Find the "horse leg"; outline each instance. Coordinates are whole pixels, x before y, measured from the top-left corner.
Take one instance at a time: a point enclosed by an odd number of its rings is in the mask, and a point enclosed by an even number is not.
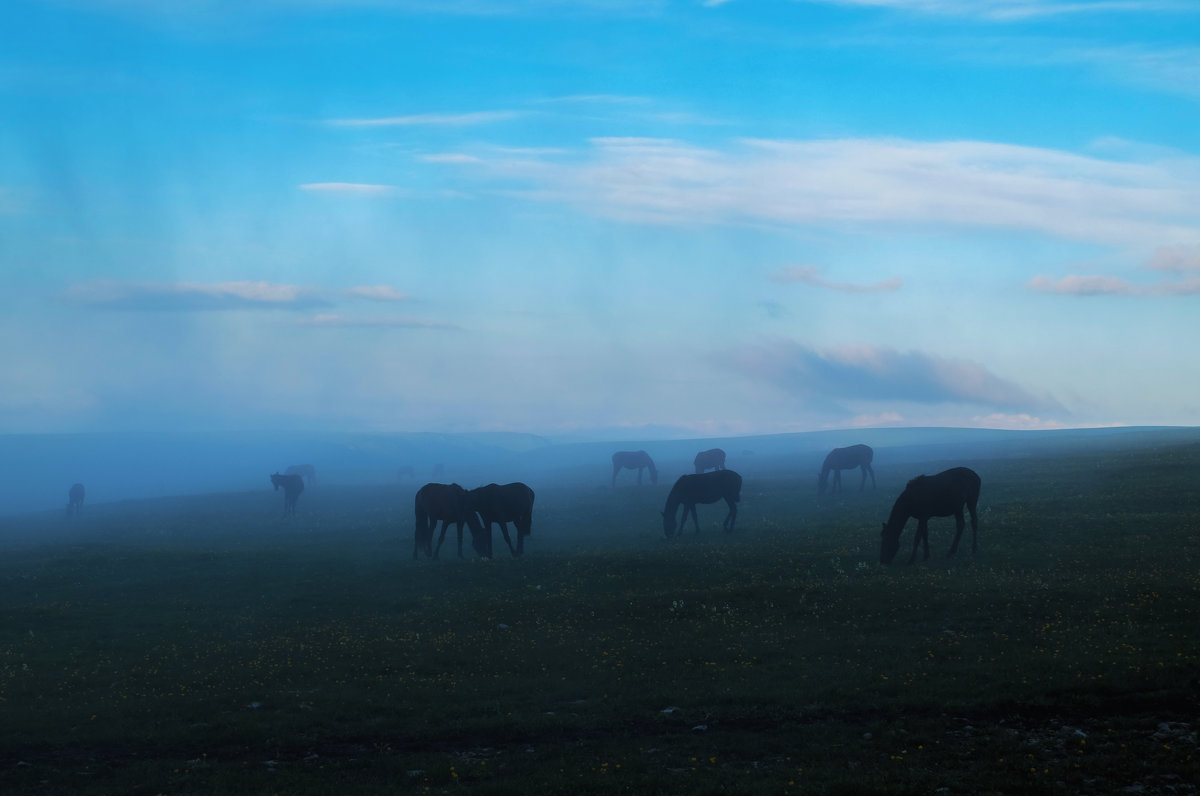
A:
[[[526,536],[530,535],[531,531],[532,517],[531,513],[514,522],[518,533],[518,539],[516,553],[517,556],[523,555],[523,541]]]
[[[641,485],[642,481],[643,467],[638,467],[637,472],[637,485]]]
[[[612,480],[612,487],[615,488],[615,480],[619,471],[621,468],[620,464],[614,463],[613,467]]]
[[[832,489],[832,493],[839,493],[842,491],[841,476],[841,470],[835,468],[834,473],[834,481]]]
[[[444,541],[450,520],[443,520],[441,532],[435,549],[432,556],[435,560],[439,558],[440,549]],[[432,522],[431,533],[431,540],[432,538],[432,532],[436,530],[437,520],[435,517]]]
[[[860,469],[861,473],[860,492],[865,489],[865,484],[867,477],[867,465],[863,464]]]
[[[873,490],[877,488],[874,471],[870,464],[863,464],[864,472],[864,487],[865,485],[866,473],[869,473],[872,481]]]
[[[923,538],[927,536],[927,519],[922,518],[918,520],[918,526],[914,538],[912,554],[908,563],[911,565],[915,562],[917,552]],[[928,559],[928,542],[926,537],[925,541],[925,559]]]
[[[968,507],[971,519],[972,535],[972,555],[974,556],[977,551],[977,528],[978,524],[977,517],[977,503],[973,501],[968,503]]]
[[[727,499],[727,503],[729,507],[729,513],[728,513],[723,526],[726,532],[732,532],[736,518],[737,512],[737,503]]]
[[[956,533],[947,557],[953,557],[956,553],[965,525],[963,509],[960,507],[955,515],[956,525]]]
[[[513,547],[510,536],[507,530],[507,523],[501,520],[499,523],[503,537],[513,557],[518,555]]]
[[[696,534],[699,534],[700,530],[697,511],[695,502],[691,504],[685,504],[683,519],[680,529],[681,533],[686,522],[689,511],[693,520]]]
[[[458,556],[461,560],[464,558],[462,549],[463,539],[463,530],[464,520],[460,519],[456,521],[457,523],[457,540]]]

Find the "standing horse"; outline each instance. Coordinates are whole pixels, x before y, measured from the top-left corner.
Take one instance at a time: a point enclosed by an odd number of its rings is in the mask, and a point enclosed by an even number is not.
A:
[[[304,481],[300,475],[275,473],[270,476],[275,492],[282,486],[285,492],[284,501],[284,516],[294,515],[296,502],[299,496],[304,490]]]
[[[78,514],[81,511],[85,494],[85,489],[82,483],[75,483],[70,487],[68,495],[68,502],[66,508],[66,513],[68,517]]]
[[[437,558],[450,523],[457,524],[458,556],[462,559],[463,525],[467,524],[472,536],[472,545],[479,556],[490,556],[490,551],[484,547],[479,521],[472,509],[467,491],[458,484],[427,483],[417,491],[414,502],[415,520],[413,560],[417,559],[419,551],[424,551],[427,557]],[[443,523],[440,537],[436,549],[432,545],[432,540],[438,521]]]
[[[955,556],[965,526],[964,507],[970,511],[972,532],[972,555],[977,551],[977,506],[982,480],[972,469],[958,466],[932,476],[921,475],[909,481],[905,489],[895,502],[887,522],[883,524],[881,550],[881,563],[890,564],[899,548],[899,538],[909,517],[917,517],[918,525],[909,564],[914,562],[919,544],[924,543],[924,561],[929,559],[929,551],[927,523],[930,517],[947,517],[953,515],[956,520],[956,533],[948,555]]]
[[[638,470],[637,482],[640,486],[642,479],[642,470],[648,468],[652,485],[657,483],[657,470],[653,461],[645,450],[637,451],[620,451],[613,454],[612,459],[613,470],[612,477],[612,486],[615,487],[615,480],[619,471],[623,469],[634,469]]]
[[[478,513],[486,532],[485,536],[490,555],[491,537],[491,527],[494,522],[499,524],[504,538],[514,558],[523,554],[523,541],[531,532],[532,513],[534,500],[534,491],[524,483],[516,482],[504,485],[490,484],[469,491],[470,508]],[[510,521],[514,523],[518,534],[518,542],[514,550],[506,525]]]
[[[675,516],[679,506],[684,506],[679,531],[681,535],[690,512],[697,534],[700,530],[695,505],[699,503],[709,504],[724,499],[730,509],[722,524],[725,532],[732,532],[737,513],[737,504],[740,500],[742,477],[734,471],[725,469],[699,474],[687,474],[680,476],[669,493],[663,513],[663,525],[665,537],[670,538],[675,534],[676,521]]]
[[[865,488],[865,482],[869,473],[872,481],[873,488],[876,488],[875,475],[871,466],[873,459],[873,451],[871,447],[862,444],[858,444],[843,448],[835,448],[826,457],[819,475],[818,484],[818,494],[822,495],[826,492],[829,473],[832,469],[834,474],[833,487],[833,493],[842,492],[841,477],[841,471],[847,469],[862,468],[862,480],[860,484],[860,491]]]
[[[699,452],[694,459],[695,472],[698,474],[710,469],[721,470],[725,469],[726,452],[719,448],[715,448],[705,451]]]
[[[309,464],[291,465],[285,470],[285,474],[290,475],[297,475],[304,479],[305,484],[310,487],[315,484],[315,468]]]

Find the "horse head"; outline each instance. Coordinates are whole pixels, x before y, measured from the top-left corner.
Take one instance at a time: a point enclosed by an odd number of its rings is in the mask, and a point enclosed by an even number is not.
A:
[[[279,490],[281,478],[280,474],[276,473],[270,476],[274,488],[274,492]]]

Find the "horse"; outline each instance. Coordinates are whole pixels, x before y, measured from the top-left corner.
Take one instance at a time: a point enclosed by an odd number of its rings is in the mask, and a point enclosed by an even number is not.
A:
[[[457,523],[458,555],[462,559],[463,525],[467,524],[472,536],[472,545],[478,555],[487,558],[490,554],[483,541],[482,529],[475,513],[470,507],[470,500],[466,489],[457,484],[427,483],[416,492],[414,502],[415,522],[413,559],[417,560],[419,552],[424,551],[427,557],[438,558],[449,524]],[[439,520],[443,523],[440,537],[436,549],[432,544],[432,538]]]
[[[615,480],[619,471],[623,469],[634,469],[638,471],[637,483],[640,485],[642,481],[642,470],[648,468],[652,485],[657,483],[658,473],[653,461],[643,449],[638,451],[620,451],[613,454],[612,459],[613,470],[612,477],[612,486],[615,487]]]
[[[68,517],[78,514],[81,511],[85,494],[85,489],[82,483],[75,483],[70,487],[68,495],[68,502],[66,508],[66,513]]]
[[[679,506],[684,506],[679,532],[681,535],[690,511],[698,534],[700,530],[695,506],[699,503],[709,504],[724,499],[729,507],[729,511],[723,522],[723,529],[727,532],[732,532],[737,513],[737,504],[740,500],[742,477],[734,471],[726,469],[697,474],[686,474],[679,477],[668,495],[663,514],[663,525],[665,537],[670,538],[675,534],[675,516]]]
[[[725,469],[725,465],[726,455],[725,451],[719,448],[715,448],[705,451],[699,452],[694,459],[695,472],[698,474],[710,469],[721,470]]]
[[[290,475],[297,475],[303,478],[306,485],[310,487],[315,484],[315,468],[309,464],[302,464],[298,465],[293,465],[286,468],[285,474]]]
[[[965,526],[964,505],[970,512],[972,532],[972,555],[977,551],[977,506],[981,484],[979,475],[967,467],[955,467],[932,476],[922,475],[910,480],[892,508],[888,521],[882,525],[881,564],[890,564],[899,548],[899,538],[909,517],[917,518],[918,526],[909,565],[914,562],[919,544],[924,543],[924,561],[929,559],[929,551],[927,523],[930,517],[947,517],[953,515],[956,520],[956,533],[948,555],[955,556]]]
[[[269,476],[276,492],[282,486],[285,492],[284,501],[284,516],[294,515],[296,502],[299,496],[304,490],[304,482],[302,476],[295,474],[282,474],[276,473]]]
[[[490,555],[491,529],[493,523],[499,523],[504,538],[514,558],[523,554],[523,541],[531,532],[532,513],[534,500],[534,491],[524,483],[516,482],[504,485],[491,484],[468,491],[470,508],[478,514],[486,531],[486,542]],[[510,521],[515,524],[518,536],[517,546],[514,550],[506,525]]]
[[[826,492],[828,477],[831,470],[834,472],[833,493],[842,492],[841,477],[841,471],[847,469],[862,468],[862,480],[860,484],[860,491],[865,488],[865,482],[869,473],[872,481],[873,488],[876,488],[875,475],[871,466],[873,459],[873,451],[871,447],[862,444],[858,444],[843,448],[835,448],[826,457],[819,475],[818,484],[818,495],[822,495]]]

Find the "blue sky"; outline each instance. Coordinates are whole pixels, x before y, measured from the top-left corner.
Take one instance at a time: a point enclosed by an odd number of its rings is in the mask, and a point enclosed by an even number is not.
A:
[[[0,432],[280,429],[582,432],[667,426],[700,436],[900,425],[1036,428],[1131,424],[1200,425],[1200,358],[1194,355],[1200,299],[1200,5],[1166,0],[382,0],[8,0],[0,19]]]

